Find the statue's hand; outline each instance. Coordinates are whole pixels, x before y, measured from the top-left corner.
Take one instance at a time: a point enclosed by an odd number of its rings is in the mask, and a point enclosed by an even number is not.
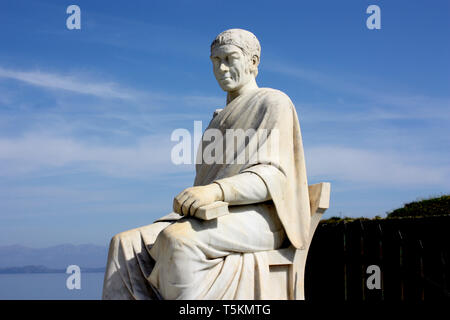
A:
[[[210,204],[216,201],[223,201],[223,193],[221,188],[217,183],[213,183],[205,186],[200,186],[190,187],[184,190],[178,195],[174,198],[173,207],[174,212],[178,213],[185,216],[192,215],[190,216],[195,216],[195,213],[199,207]]]

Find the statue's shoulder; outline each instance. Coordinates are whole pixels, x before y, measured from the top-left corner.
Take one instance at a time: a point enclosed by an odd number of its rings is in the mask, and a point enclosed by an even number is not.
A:
[[[291,100],[288,95],[280,90],[275,89],[271,88],[260,88],[260,93],[259,91],[261,102],[265,107],[270,107],[270,109],[276,109],[291,110],[293,104]]]
[[[280,90],[271,88],[260,88],[259,91],[260,97],[266,101],[271,102],[280,102],[282,103],[287,102],[292,103],[291,100],[287,94]]]

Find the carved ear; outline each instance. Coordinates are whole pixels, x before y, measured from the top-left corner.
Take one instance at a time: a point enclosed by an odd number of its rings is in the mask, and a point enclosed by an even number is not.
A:
[[[254,67],[258,67],[260,60],[258,56],[257,55],[253,55],[252,60],[252,64],[253,62]]]
[[[255,77],[255,79],[258,73],[258,67],[260,60],[258,56],[257,55],[253,55],[251,59],[253,72]]]

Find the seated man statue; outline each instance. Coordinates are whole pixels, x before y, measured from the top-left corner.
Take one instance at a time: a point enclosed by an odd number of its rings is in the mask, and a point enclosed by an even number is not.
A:
[[[147,226],[120,233],[111,239],[103,290],[103,299],[259,299],[263,297],[261,281],[269,268],[261,253],[279,248],[290,243],[296,248],[304,248],[307,244],[310,221],[310,209],[304,155],[300,128],[295,107],[287,95],[278,90],[258,87],[255,79],[257,75],[261,49],[258,39],[251,32],[240,29],[230,29],[219,34],[211,44],[211,58],[214,74],[221,88],[227,92],[226,108],[216,112],[202,138],[198,153],[210,154],[214,161],[197,161],[194,186],[184,190],[175,197],[172,213]],[[202,220],[195,216],[199,208],[217,201],[223,201],[229,204],[229,213],[212,220]],[[236,132],[245,132],[246,136],[235,143]],[[228,137],[230,132],[232,141],[220,137]]]

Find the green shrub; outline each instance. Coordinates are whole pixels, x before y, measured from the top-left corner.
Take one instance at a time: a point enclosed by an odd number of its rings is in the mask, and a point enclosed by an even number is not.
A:
[[[388,213],[386,218],[419,217],[435,216],[444,215],[450,215],[450,195],[442,195],[444,196],[437,197],[421,200],[415,201],[404,205],[404,207],[396,209]],[[384,220],[381,216],[377,215],[371,219],[363,217],[340,217],[334,216],[327,219],[320,220],[320,223],[331,223],[350,222],[358,220]]]
[[[450,195],[444,195],[442,196],[413,202],[406,204],[402,208],[396,209],[388,213],[387,218],[410,217],[437,216],[435,215],[446,215],[450,214]]]

